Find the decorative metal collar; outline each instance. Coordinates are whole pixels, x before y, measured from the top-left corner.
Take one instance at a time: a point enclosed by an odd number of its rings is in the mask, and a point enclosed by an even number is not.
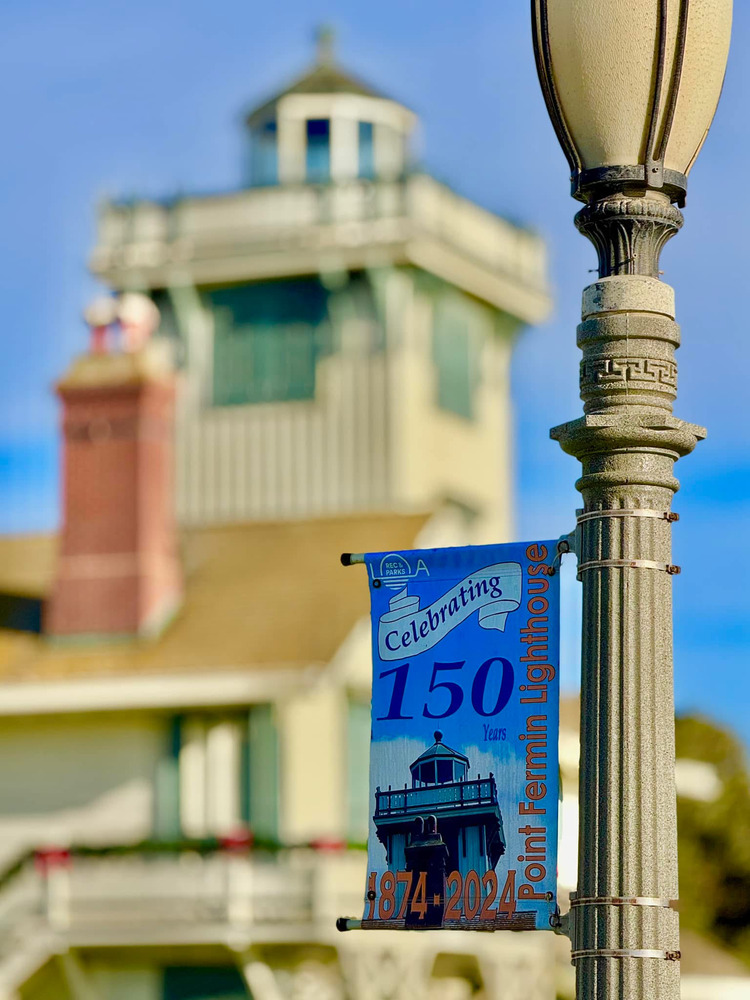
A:
[[[584,203],[606,191],[622,190],[624,185],[641,186],[666,193],[683,208],[687,187],[687,177],[680,172],[665,169],[664,160],[674,122],[685,55],[690,0],[679,0],[679,18],[671,74],[669,80],[666,73],[669,0],[659,0],[653,92],[648,120],[648,135],[643,163],[628,165],[612,165],[588,170],[584,168],[566,120],[555,81],[551,57],[548,11],[548,0],[531,0],[534,49],[538,75],[550,118],[571,170],[572,195]],[[668,90],[664,118],[660,130],[657,123],[664,90]]]

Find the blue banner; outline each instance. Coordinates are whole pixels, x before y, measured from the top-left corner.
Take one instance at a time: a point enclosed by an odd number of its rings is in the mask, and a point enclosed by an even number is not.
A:
[[[559,576],[554,570],[556,541],[368,554],[364,556],[370,585],[373,647],[372,733],[370,775],[369,871],[362,926],[368,928],[417,929],[548,929],[556,909],[559,689]]]

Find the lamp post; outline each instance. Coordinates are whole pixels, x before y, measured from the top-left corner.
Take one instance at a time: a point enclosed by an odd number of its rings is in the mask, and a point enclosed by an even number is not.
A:
[[[671,577],[679,570],[671,563],[671,500],[679,485],[672,475],[675,461],[692,450],[705,431],[672,416],[677,371],[673,355],[679,343],[672,289],[659,280],[659,253],[681,227],[688,173],[705,138],[720,95],[729,46],[732,1],[725,0],[531,0],[537,69],[549,113],[571,169],[573,195],[585,204],[576,217],[577,228],[597,247],[600,279],[585,289],[577,343],[582,350],[580,386],[585,416],[551,430],[552,437],[582,464],[579,567],[583,588],[579,872],[577,890],[571,901],[571,934],[578,1000],[679,1000],[679,936],[677,912],[677,847],[674,762]]]

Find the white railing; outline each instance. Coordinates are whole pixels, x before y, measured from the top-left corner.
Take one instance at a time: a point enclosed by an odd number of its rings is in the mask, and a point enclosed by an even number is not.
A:
[[[136,856],[120,859],[82,859],[56,873],[57,884],[51,894],[50,915],[58,928],[100,926],[104,922],[112,927],[130,923],[183,925],[231,922],[284,924],[313,922],[315,914],[314,869],[306,866],[297,870],[274,863],[252,862],[241,857],[217,856],[206,858],[188,855],[178,859],[154,857],[145,859]]]
[[[143,201],[127,205],[107,204],[100,215],[98,244],[91,257],[92,270],[104,274],[112,268],[159,267],[164,264],[240,253],[262,252],[273,246],[289,249],[319,249],[323,245],[351,246],[400,242],[427,234],[487,267],[513,277],[528,288],[542,293],[546,285],[546,260],[543,240],[474,204],[427,175],[418,173],[399,181],[374,183],[354,181],[323,186],[295,185],[243,190],[215,196],[180,199],[172,204]]]
[[[363,852],[319,853],[294,850],[282,858],[252,856],[225,852],[204,856],[197,853],[73,857],[45,868],[30,863],[0,891],[0,942],[16,942],[27,924],[43,925],[56,934],[73,934],[79,944],[87,935],[115,937],[126,928],[136,929],[147,941],[151,930],[169,925],[173,936],[180,927],[191,930],[212,925],[263,927],[271,935],[276,928],[283,940],[285,926],[307,930],[311,937],[334,930],[336,916],[356,914],[361,907],[365,877]],[[0,943],[0,964],[4,946]]]
[[[308,941],[312,943],[334,936],[337,916],[360,916],[365,882],[365,855],[362,851],[318,852],[297,849],[277,856],[223,852],[206,855],[190,852],[61,857],[49,864],[31,858],[0,888],[0,1000],[15,996],[17,988],[52,955],[69,947],[148,945],[167,941],[170,945],[206,943],[236,939],[238,934],[269,942]]]
[[[381,354],[359,359],[337,355],[318,362],[316,398],[308,401],[208,408],[195,414],[186,411],[177,426],[177,511],[181,524],[236,523],[248,520],[307,517],[386,508],[390,500],[388,457],[389,394],[386,358]]]
[[[467,804],[474,806],[497,806],[497,792],[494,776],[489,778],[463,781],[420,787],[381,791],[376,790],[376,818],[394,816],[403,816],[433,811],[438,812],[462,808]]]

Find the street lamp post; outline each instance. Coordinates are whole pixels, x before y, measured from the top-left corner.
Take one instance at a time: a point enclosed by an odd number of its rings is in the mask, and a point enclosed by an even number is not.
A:
[[[571,168],[574,197],[585,203],[575,219],[579,230],[595,244],[599,259],[599,280],[585,289],[577,343],[582,350],[580,386],[585,416],[552,430],[552,437],[582,464],[579,572],[583,584],[579,876],[572,904],[571,934],[578,1000],[679,1000],[679,953],[676,809],[675,803],[671,577],[679,570],[671,562],[671,500],[679,485],[672,475],[675,461],[692,450],[705,431],[672,416],[677,371],[673,354],[680,343],[672,289],[659,280],[659,253],[681,226],[688,173],[705,138],[720,95],[728,51],[732,0],[531,0],[537,69],[550,116]]]

